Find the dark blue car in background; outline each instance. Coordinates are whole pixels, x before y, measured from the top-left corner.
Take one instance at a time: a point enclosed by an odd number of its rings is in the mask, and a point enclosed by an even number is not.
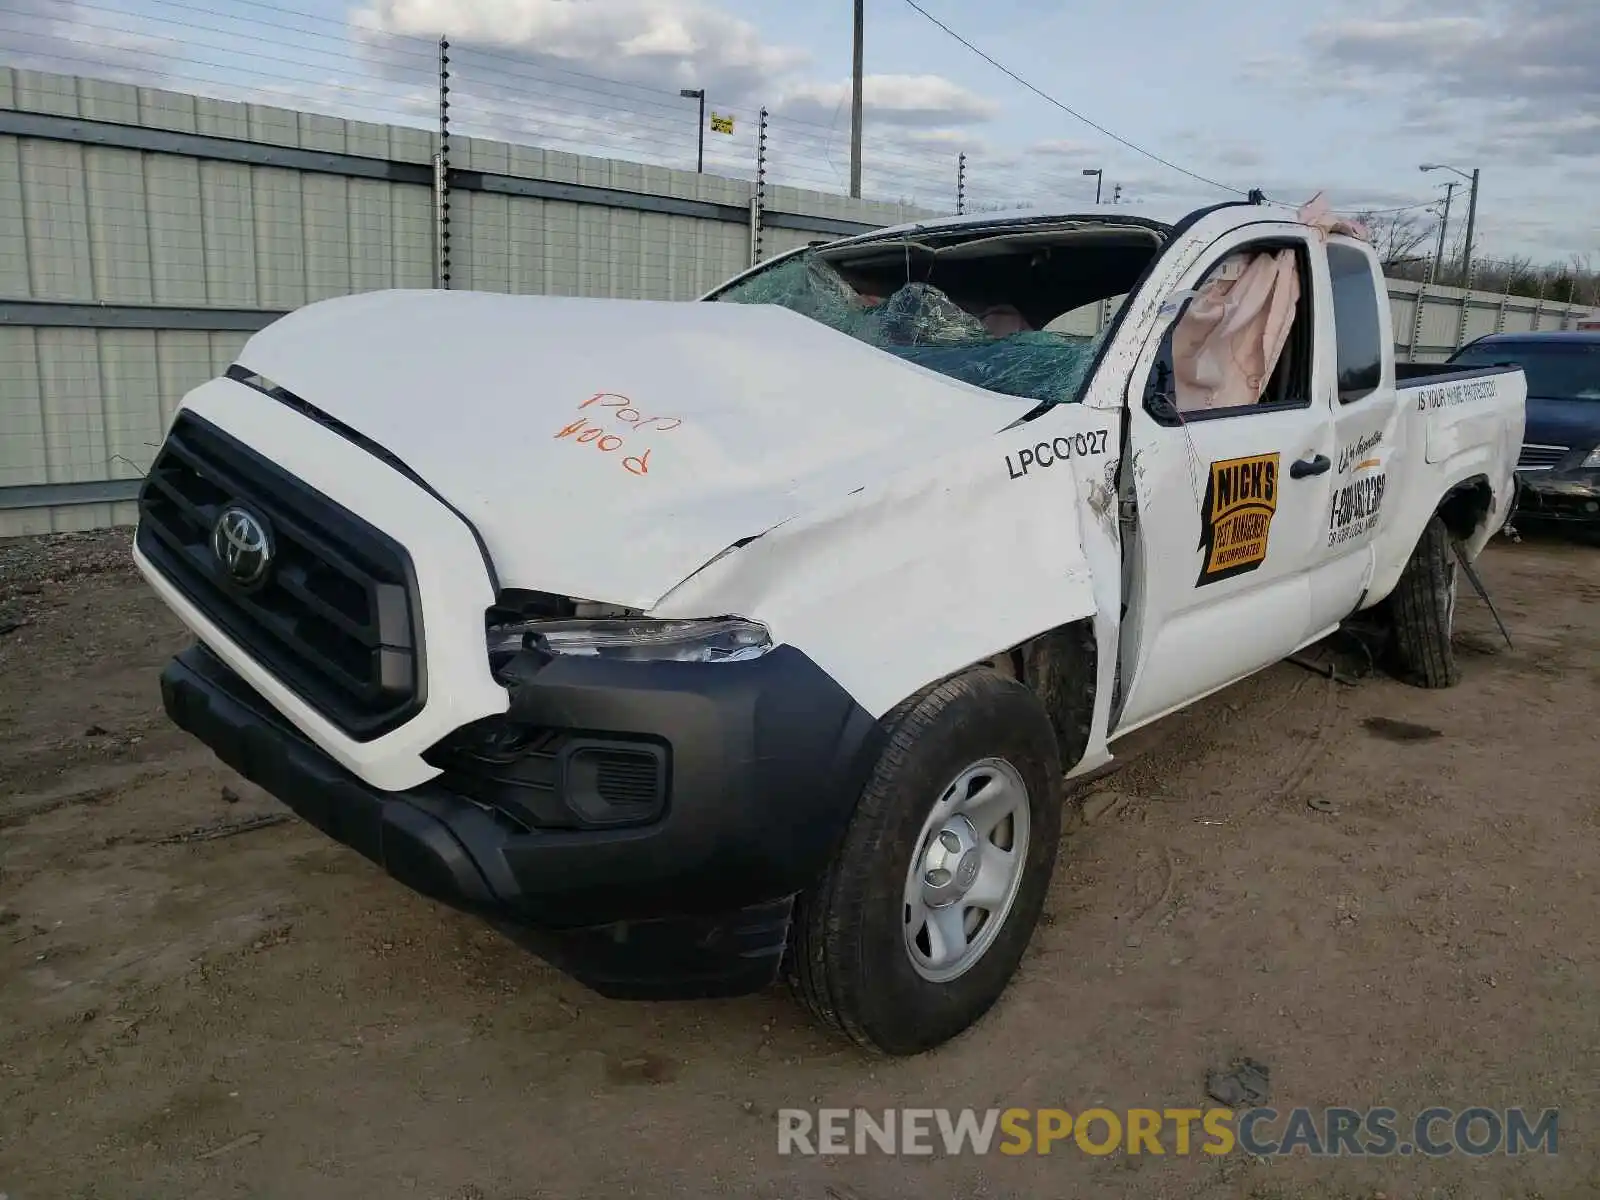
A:
[[[1527,379],[1526,426],[1517,468],[1519,483],[1518,517],[1576,521],[1600,529],[1600,331],[1494,334],[1477,339],[1456,353],[1449,361],[1467,368],[1504,363],[1522,367]]]

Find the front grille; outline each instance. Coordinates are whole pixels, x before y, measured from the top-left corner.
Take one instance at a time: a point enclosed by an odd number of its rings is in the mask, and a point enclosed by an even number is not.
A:
[[[1554,468],[1569,452],[1570,447],[1523,443],[1517,465],[1517,470],[1546,470]]]
[[[527,726],[493,716],[460,729],[423,755],[425,760],[442,771],[436,782],[447,790],[495,810],[529,829],[572,829],[641,824],[659,817],[667,795],[667,755],[663,748],[651,742],[625,741],[555,729]]]
[[[370,740],[402,724],[419,710],[424,694],[413,568],[405,550],[389,537],[200,417],[181,413],[140,490],[138,544],[150,562],[235,643],[314,709],[357,740]],[[222,515],[236,509],[246,511],[271,537],[271,556],[263,578],[242,583],[227,570],[213,547],[213,534]]]

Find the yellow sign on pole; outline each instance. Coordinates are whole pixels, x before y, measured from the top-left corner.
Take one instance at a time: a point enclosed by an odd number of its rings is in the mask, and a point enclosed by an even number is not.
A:
[[[710,119],[710,128],[713,133],[733,135],[735,127],[735,120],[733,116],[725,116],[712,112]]]

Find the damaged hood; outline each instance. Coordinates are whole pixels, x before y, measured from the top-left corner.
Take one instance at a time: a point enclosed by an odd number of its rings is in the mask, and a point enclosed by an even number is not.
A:
[[[446,291],[387,291],[316,303],[283,318],[249,340],[238,363],[365,435],[398,457],[478,528],[503,584],[644,609],[723,550],[821,504],[994,434],[1036,406],[944,378],[776,306],[530,297]]]

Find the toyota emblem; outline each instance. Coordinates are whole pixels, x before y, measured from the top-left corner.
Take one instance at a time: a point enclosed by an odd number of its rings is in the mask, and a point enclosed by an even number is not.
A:
[[[263,519],[238,506],[230,506],[221,513],[213,527],[211,539],[212,551],[230,582],[241,588],[253,587],[264,580],[273,560],[274,550],[270,533]]]

